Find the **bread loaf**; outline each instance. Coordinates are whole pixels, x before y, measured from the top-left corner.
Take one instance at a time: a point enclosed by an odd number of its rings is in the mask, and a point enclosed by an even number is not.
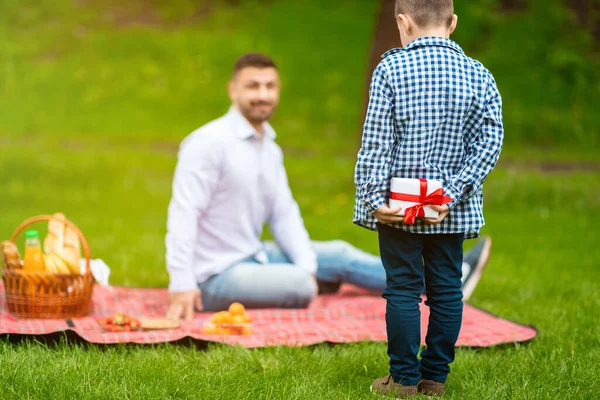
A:
[[[48,233],[44,240],[44,253],[49,254],[55,252],[60,249],[62,249],[64,245],[65,231],[65,216],[60,213],[56,213],[48,223]]]
[[[17,246],[13,242],[9,241],[2,241],[2,255],[3,265],[9,268],[19,269],[22,268],[21,262],[21,258]]]
[[[65,232],[64,241],[64,245],[62,251],[58,252],[60,256],[64,259],[68,266],[72,274],[80,273],[79,262],[81,251],[79,238],[77,234],[73,229],[66,225]]]
[[[80,274],[79,264],[80,254],[80,244],[78,235],[70,226],[66,224],[66,217],[61,213],[56,213],[48,223],[48,233],[44,241],[44,253],[49,254],[55,253],[62,259],[72,274]]]

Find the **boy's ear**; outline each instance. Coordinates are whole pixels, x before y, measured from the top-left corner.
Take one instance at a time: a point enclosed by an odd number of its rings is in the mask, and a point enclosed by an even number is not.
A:
[[[452,17],[451,26],[450,24],[449,32],[450,36],[455,30],[457,25],[458,19],[458,17],[455,13]]]
[[[411,35],[412,32],[412,25],[410,20],[406,15],[402,14],[398,14],[396,17],[396,20],[398,28],[401,32],[404,31]]]

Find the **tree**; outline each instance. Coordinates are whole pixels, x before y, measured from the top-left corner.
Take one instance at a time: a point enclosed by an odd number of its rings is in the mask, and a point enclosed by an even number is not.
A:
[[[372,73],[381,60],[381,56],[389,49],[401,46],[401,44],[395,18],[394,17],[395,0],[381,0],[377,23],[376,24],[374,38],[372,42],[366,81],[365,99],[362,117],[360,124],[362,133],[362,125],[365,119],[368,102],[369,87]]]

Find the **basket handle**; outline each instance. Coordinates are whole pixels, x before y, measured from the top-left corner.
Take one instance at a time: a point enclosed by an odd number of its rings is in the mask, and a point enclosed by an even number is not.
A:
[[[64,221],[67,226],[75,231],[81,242],[84,254],[86,261],[86,269],[85,274],[91,274],[90,261],[91,259],[89,245],[87,240],[85,236],[77,226],[69,220],[65,219]],[[30,225],[37,222],[45,221],[49,221],[55,217],[51,215],[38,215],[30,218],[21,223],[16,229],[12,235],[11,240],[15,244],[18,236],[22,231]]]

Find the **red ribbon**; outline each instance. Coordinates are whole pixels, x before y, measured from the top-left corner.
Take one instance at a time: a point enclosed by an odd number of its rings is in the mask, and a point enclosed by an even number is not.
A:
[[[428,185],[426,179],[419,178],[420,184],[420,195],[414,195],[402,193],[391,192],[390,198],[396,200],[419,203],[404,210],[404,223],[410,225],[414,224],[417,217],[422,218],[426,215],[423,208],[426,205],[442,205],[453,200],[449,197],[444,195],[442,187],[427,195],[427,189]]]

